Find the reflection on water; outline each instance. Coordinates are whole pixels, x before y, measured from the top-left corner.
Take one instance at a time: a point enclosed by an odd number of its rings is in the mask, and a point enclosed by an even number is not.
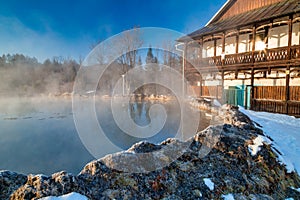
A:
[[[104,132],[110,141],[122,149],[127,149],[135,143],[142,140],[146,140],[153,143],[159,143],[164,140],[175,136],[179,128],[180,122],[180,109],[177,101],[173,101],[165,103],[161,103],[164,107],[166,111],[167,115],[167,119],[165,124],[161,131],[152,137],[146,137],[145,139],[143,133],[140,132],[141,138],[134,137],[127,134],[122,131],[117,125],[113,119],[113,115],[109,106],[110,101],[107,102],[108,105],[103,108],[96,105],[97,110],[98,120]],[[123,106],[128,106],[129,113],[131,118],[137,125],[142,126],[148,125],[150,123],[149,110],[152,104],[160,103],[157,101],[146,101],[144,102],[133,102]],[[160,115],[155,117],[161,117]],[[100,103],[103,105],[103,102]]]
[[[36,173],[50,174],[61,170],[65,170],[72,173],[78,173],[86,163],[94,159],[82,144],[76,130],[73,119],[71,101],[62,99],[57,100],[41,99],[27,99],[0,99],[0,108],[0,170],[5,169],[25,173]],[[122,149],[126,149],[135,143],[141,140],[146,140],[155,143],[159,143],[167,138],[175,136],[179,128],[180,120],[180,109],[177,101],[173,101],[162,103],[167,113],[167,120],[162,130],[154,136],[147,138],[137,138],[126,134],[120,130],[114,121],[109,105],[110,101],[106,100],[104,108],[102,99],[101,102],[101,108],[98,100],[95,104],[98,120],[105,132],[107,137],[116,145]],[[154,102],[146,101],[127,104],[131,119],[140,126],[145,126],[150,123],[149,110],[152,104],[161,102]],[[199,130],[206,128],[210,121],[206,118],[204,114],[199,112],[201,120],[200,119]],[[103,148],[103,155],[108,153]]]

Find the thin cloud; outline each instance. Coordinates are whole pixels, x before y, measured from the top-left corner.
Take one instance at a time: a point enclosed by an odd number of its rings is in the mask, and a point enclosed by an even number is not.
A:
[[[70,43],[66,42],[64,38],[58,34],[48,29],[47,32],[43,33],[38,32],[24,25],[18,18],[14,17],[8,17],[0,16],[0,54],[8,54],[21,53],[32,57],[36,57],[40,61],[42,62],[46,59],[55,56],[71,57],[75,55],[79,56],[83,54],[84,50],[84,41],[74,41]],[[86,52],[88,49],[86,46]]]

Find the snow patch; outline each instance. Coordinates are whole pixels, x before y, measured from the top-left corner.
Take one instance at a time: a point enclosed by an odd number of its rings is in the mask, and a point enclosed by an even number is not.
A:
[[[204,98],[204,100],[210,102],[211,100],[212,99]]]
[[[57,197],[51,196],[38,199],[40,200],[88,200],[88,198],[87,197],[82,195],[78,193],[73,192],[62,196]]]
[[[210,180],[212,179],[206,178],[203,179],[203,180],[205,184],[210,190],[214,190],[214,183]]]
[[[263,142],[267,142],[267,140],[262,136],[260,135],[253,140],[253,145],[248,145],[248,149],[252,156],[254,156],[262,149],[260,148],[263,144]]]
[[[266,135],[270,136],[274,141],[271,143],[273,147],[280,151],[281,155],[276,152],[279,161],[287,166],[285,167],[289,173],[293,171],[300,172],[300,142],[299,144],[300,138],[300,118],[296,118],[288,115],[271,113],[263,112],[258,112],[249,110],[245,110],[243,107],[239,107],[239,110],[251,118],[255,122],[263,126],[261,127],[257,127],[262,129]]]
[[[225,200],[235,200],[233,195],[231,194],[228,194],[220,196]]]
[[[219,107],[221,107],[222,106],[220,102],[218,100],[214,99],[213,101],[213,105]]]
[[[290,188],[299,192],[300,192],[300,188],[298,188],[290,187]]]

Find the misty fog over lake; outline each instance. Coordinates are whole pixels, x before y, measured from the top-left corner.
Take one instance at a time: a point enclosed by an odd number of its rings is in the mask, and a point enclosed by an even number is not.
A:
[[[36,98],[2,98],[1,102],[0,125],[1,129],[0,134],[0,169],[5,169],[25,173],[36,173],[49,174],[63,170],[76,174],[90,161],[95,159],[83,145],[77,133],[73,118],[71,99],[57,98]],[[176,101],[156,102],[145,101],[143,102],[135,102],[128,105],[129,112],[134,122],[141,126],[149,124],[149,109],[153,103],[161,103],[167,111],[168,118],[162,130],[154,136],[146,139],[148,142],[158,143],[170,137],[174,137],[179,127],[179,120],[178,105]],[[101,108],[98,100],[95,104],[98,120],[112,143],[125,150],[138,141],[145,139],[137,138],[127,135],[121,131],[115,123],[110,112],[106,112],[108,108]],[[204,129],[210,122],[203,113],[198,112],[201,116],[201,123],[198,129]],[[110,152],[109,149],[103,149],[103,156]],[[110,100],[105,100],[108,105]]]

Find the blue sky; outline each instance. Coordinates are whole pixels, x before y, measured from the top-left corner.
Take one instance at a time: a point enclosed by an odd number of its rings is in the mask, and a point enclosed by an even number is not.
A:
[[[29,0],[25,1],[9,0],[0,0],[0,55],[10,53],[22,53],[29,56],[35,57],[42,62],[47,58],[51,58],[57,56],[69,57],[78,60],[80,55],[83,59],[91,49],[91,46],[96,43],[135,26],[144,27],[157,27],[166,28],[185,33],[189,33],[205,25],[227,0],[146,0],[109,0],[75,0],[71,1],[61,0]]]

